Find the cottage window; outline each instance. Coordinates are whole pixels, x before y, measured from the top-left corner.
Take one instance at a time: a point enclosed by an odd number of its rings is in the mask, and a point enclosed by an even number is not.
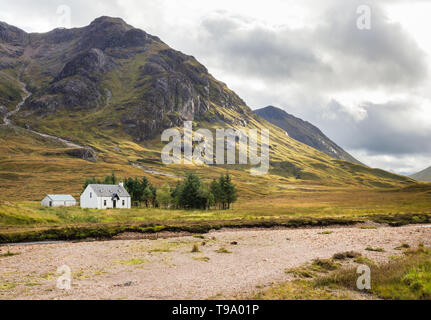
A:
[[[90,198],[92,198],[92,192],[90,192]]]
[[[108,201],[104,200],[104,206],[107,206],[107,202]]]
[[[125,206],[125,200],[122,200],[122,206]]]

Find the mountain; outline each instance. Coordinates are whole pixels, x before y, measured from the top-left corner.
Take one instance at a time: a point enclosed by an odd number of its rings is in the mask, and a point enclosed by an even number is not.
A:
[[[410,176],[411,178],[416,180],[418,181],[431,182],[431,167],[429,167],[417,173]]]
[[[268,185],[309,183],[334,186],[391,187],[412,184],[412,180],[405,177],[332,158],[286,135],[285,131],[257,116],[238,95],[212,76],[205,67],[193,57],[172,49],[157,37],[129,25],[120,18],[99,17],[86,27],[69,29],[58,29],[45,33],[29,33],[4,23],[0,23],[0,114],[4,124],[0,126],[0,182],[5,190],[0,197],[25,197],[38,200],[41,193],[78,193],[84,177],[101,176],[115,171],[118,176],[135,175],[147,175],[157,183],[171,182],[191,170],[199,172],[208,179],[217,176],[228,168],[232,175],[251,196],[268,191]],[[184,120],[192,120],[195,128],[230,128],[237,129],[246,128],[269,129],[271,133],[270,152],[270,176],[250,177],[247,166],[210,166],[204,167],[166,166],[161,163],[161,133],[165,128],[182,127]],[[249,188],[254,184],[260,184],[266,188]]]
[[[257,115],[286,131],[287,134],[292,138],[318,150],[328,155],[333,158],[347,161],[359,164],[361,163],[328,138],[327,136],[323,134],[321,130],[310,123],[305,121],[290,114],[279,108],[272,106],[268,106],[254,111]]]
[[[92,22],[88,27],[73,29],[57,29],[44,34],[28,34],[16,28],[2,24],[0,28],[0,38],[3,42],[1,53],[2,57],[2,68],[21,73],[21,77],[33,95],[27,100],[15,122],[32,128],[42,125],[50,116],[64,112],[86,115],[92,112],[94,124],[101,129],[118,128],[134,137],[134,140],[139,141],[154,137],[164,129],[178,125],[184,120],[193,120],[196,116],[208,120],[217,119],[217,115],[208,114],[211,103],[217,103],[226,109],[245,104],[240,98],[210,76],[207,70],[192,57],[183,54],[170,48],[159,39],[129,25],[119,18],[101,17]],[[16,101],[12,95],[8,95],[9,100]]]

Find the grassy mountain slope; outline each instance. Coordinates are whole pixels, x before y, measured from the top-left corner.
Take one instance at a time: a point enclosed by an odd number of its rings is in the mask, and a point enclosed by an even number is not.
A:
[[[331,158],[317,150],[288,137],[282,129],[256,116],[246,103],[223,83],[213,78],[196,59],[171,49],[159,39],[129,25],[119,18],[100,17],[84,28],[59,29],[43,34],[28,34],[4,23],[0,24],[0,95],[9,111],[24,93],[20,88],[22,82],[32,94],[19,111],[10,118],[15,125],[0,126],[0,184],[4,189],[0,194],[1,199],[40,199],[44,193],[79,193],[83,179],[89,176],[102,176],[114,170],[118,176],[134,175],[147,176],[155,183],[173,182],[189,171],[196,171],[206,179],[211,179],[228,169],[239,186],[244,197],[266,196],[283,185],[318,185],[338,187],[351,186],[357,188],[403,187],[414,183],[410,179],[383,171]],[[160,141],[160,134],[166,128],[181,127],[185,120],[192,120],[195,128],[266,128],[270,130],[270,174],[262,177],[250,176],[246,166],[166,166],[161,163],[160,153],[163,145]],[[83,155],[89,150],[94,153],[94,158]],[[70,144],[62,142],[57,138],[66,139]],[[16,81],[6,81],[10,76]],[[15,90],[21,90],[14,94],[8,94]],[[1,83],[12,84],[9,88]]]
[[[285,130],[290,137],[316,149],[336,159],[343,160],[359,164],[362,164],[332,141],[316,127],[310,123],[289,114],[283,110],[272,106],[268,106],[254,111],[255,113],[269,122]]]

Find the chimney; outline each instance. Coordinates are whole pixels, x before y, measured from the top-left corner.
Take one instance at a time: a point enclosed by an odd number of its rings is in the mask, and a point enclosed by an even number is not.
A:
[[[124,183],[122,182],[120,182],[119,185],[120,187],[124,187]]]

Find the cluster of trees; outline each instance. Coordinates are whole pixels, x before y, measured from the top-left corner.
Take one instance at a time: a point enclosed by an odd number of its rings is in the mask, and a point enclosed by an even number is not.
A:
[[[206,210],[215,207],[223,210],[230,209],[232,203],[236,202],[238,197],[236,187],[233,183],[229,175],[230,174],[223,175],[218,179],[214,179],[209,185],[202,182],[198,176],[192,173],[188,175],[182,183],[178,182],[174,188],[172,188],[166,184],[161,187],[157,192],[157,200],[160,205],[166,208],[191,209],[201,209]]]
[[[158,207],[157,196],[157,188],[152,185],[146,177],[141,178],[143,179],[133,178],[128,178],[124,180],[124,187],[129,193],[132,199],[132,203],[139,206],[143,203],[147,207],[151,206]]]
[[[200,209],[205,210],[213,208],[224,210],[230,209],[232,204],[237,201],[238,196],[236,187],[233,183],[229,174],[221,175],[219,179],[215,179],[209,184],[203,183],[199,177],[192,173],[187,176],[183,182],[179,182],[173,187],[167,184],[158,189],[152,185],[146,177],[141,179],[135,178],[130,178],[124,179],[124,186],[131,196],[133,204],[139,206],[143,204],[147,207],[151,206],[156,207],[183,209]],[[84,185],[84,189],[90,184],[118,184],[118,180],[114,173],[112,175],[106,176],[102,181],[94,178],[86,179]]]
[[[116,176],[115,177],[115,173],[111,173],[113,174],[107,176],[103,179],[97,179],[93,177],[94,178],[87,178],[84,183],[83,188],[83,190],[85,190],[89,184],[118,184],[119,182]]]

